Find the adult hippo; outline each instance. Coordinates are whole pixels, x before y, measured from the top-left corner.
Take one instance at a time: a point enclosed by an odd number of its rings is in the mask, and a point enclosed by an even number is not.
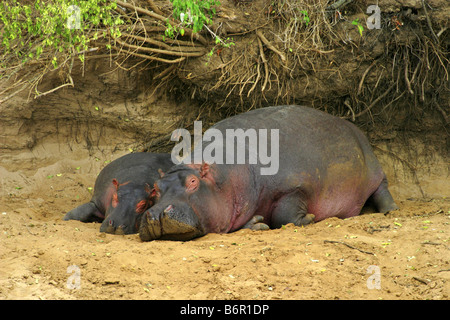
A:
[[[120,234],[128,234],[137,233],[141,219],[141,215],[152,205],[154,200],[151,196],[151,187],[159,177],[158,169],[165,170],[169,169],[173,164],[170,154],[147,153],[146,152],[128,154],[113,161],[103,168],[96,179],[93,196],[90,202],[81,205],[70,211],[64,216],[63,220],[79,220],[83,222],[103,222],[100,227],[100,231],[109,233]]]
[[[264,167],[261,163],[229,164],[178,164],[171,168],[154,186],[152,193],[157,199],[156,204],[143,214],[139,233],[143,241],[158,239],[187,240],[210,233],[226,233],[245,227],[259,229],[267,225],[273,228],[278,228],[285,224],[292,223],[299,226],[331,217],[347,218],[358,215],[369,197],[380,213],[398,209],[389,191],[386,177],[366,137],[356,126],[349,122],[320,111],[302,106],[277,106],[258,109],[223,120],[212,127],[222,132],[224,137],[228,132],[239,129],[279,129],[279,139],[268,139],[269,150],[277,150],[271,146],[279,146],[279,169],[274,175],[262,175],[260,170]],[[207,149],[212,142],[203,144],[203,152]],[[226,160],[228,149],[223,151],[223,159]],[[244,149],[249,149],[249,143]]]

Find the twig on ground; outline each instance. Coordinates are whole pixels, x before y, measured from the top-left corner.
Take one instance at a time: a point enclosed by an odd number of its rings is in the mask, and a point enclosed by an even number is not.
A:
[[[324,240],[324,243],[329,243],[342,244],[352,249],[354,249],[366,254],[375,255],[374,253],[360,249],[342,241]]]
[[[412,278],[417,281],[421,282],[423,284],[428,285],[430,281],[431,280],[421,278],[414,276]]]

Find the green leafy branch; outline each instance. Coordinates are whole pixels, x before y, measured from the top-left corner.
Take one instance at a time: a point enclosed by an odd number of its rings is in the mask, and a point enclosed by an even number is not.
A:
[[[122,63],[131,56],[163,63],[176,64],[190,57],[199,57],[207,53],[205,49],[210,43],[199,33],[206,28],[215,41],[214,51],[218,46],[225,48],[235,45],[231,38],[222,39],[208,28],[216,12],[216,6],[220,4],[217,0],[170,0],[173,5],[173,17],[167,17],[152,1],[130,0],[126,2],[119,0],[36,0],[32,2],[23,0],[3,0],[0,4],[0,78],[14,79],[13,75],[20,72],[20,79],[3,91],[5,98],[0,99],[0,103],[10,98],[25,88],[30,88],[30,94],[33,90],[36,97],[47,94],[66,86],[74,86],[71,75],[75,60],[84,63],[87,56],[101,56],[105,51],[111,53],[108,57],[116,57],[116,63]],[[63,84],[43,93],[36,88],[46,74],[55,69],[60,69],[60,76],[64,77]],[[169,75],[163,72],[162,78],[167,79]],[[150,5],[151,11],[145,8]]]
[[[307,11],[305,10],[301,10],[300,12],[303,16],[303,22],[304,22],[307,27],[310,21],[310,18]]]
[[[212,18],[216,13],[216,6],[220,5],[220,2],[215,0],[171,0],[173,7],[173,17],[182,22],[180,27],[173,26],[169,23],[167,23],[167,27],[165,35],[173,39],[178,31],[180,35],[183,36],[185,32],[185,27],[192,28],[194,33],[198,33],[205,27],[215,41],[215,45],[219,45],[226,49],[235,44],[230,37],[224,40],[214,33],[207,25],[212,23]],[[208,54],[209,58],[213,55],[215,48],[212,48]]]
[[[23,64],[31,59],[40,59],[44,53],[50,60],[54,68],[58,67],[58,56],[71,55],[76,54],[80,60],[84,62],[84,53],[89,47],[90,42],[99,38],[108,36],[117,37],[121,35],[117,26],[123,24],[123,19],[113,11],[117,8],[116,3],[105,0],[74,0],[70,1],[64,0],[58,0],[46,1],[36,0],[33,5],[24,5],[16,0],[5,0],[0,5],[0,20],[3,26],[3,31],[0,35],[0,41],[5,50],[4,52],[10,60],[12,55]],[[77,28],[71,28],[68,22],[72,20],[78,21]]]
[[[203,26],[212,23],[212,18],[216,12],[215,6],[220,5],[220,2],[215,0],[170,0],[173,6],[173,17],[178,20],[179,20],[186,26],[192,28],[194,32],[200,32],[203,28]]]

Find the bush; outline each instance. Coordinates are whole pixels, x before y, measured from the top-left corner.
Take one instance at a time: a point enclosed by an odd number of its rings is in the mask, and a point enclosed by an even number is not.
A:
[[[69,56],[77,55],[80,60],[84,62],[84,53],[88,48],[90,41],[109,36],[115,37],[120,36],[120,30],[116,27],[124,22],[114,11],[117,7],[116,3],[105,0],[58,0],[44,1],[38,0],[34,1],[34,5],[24,4],[16,0],[5,0],[0,5],[0,20],[3,25],[3,31],[0,37],[4,50],[3,55],[10,62],[13,57],[23,63],[31,59],[48,58],[52,63],[54,68],[58,68],[58,60],[63,60]]]

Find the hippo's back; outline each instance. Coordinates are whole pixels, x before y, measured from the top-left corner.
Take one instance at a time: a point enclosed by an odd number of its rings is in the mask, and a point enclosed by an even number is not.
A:
[[[158,169],[167,170],[173,165],[170,154],[160,153],[140,152],[138,153],[131,153],[123,156],[113,161],[102,169],[95,183],[94,192],[94,196],[103,194],[110,185],[111,185],[112,179],[117,179],[120,183],[124,183],[128,181],[132,181],[139,184],[144,184],[149,181],[155,181],[159,178]]]
[[[290,161],[300,161],[304,165],[309,164],[314,165],[327,164],[332,158],[334,163],[354,156],[373,156],[369,142],[362,132],[353,124],[347,121],[315,109],[303,106],[291,105],[287,106],[276,106],[257,109],[222,120],[212,127],[220,130],[226,135],[226,129],[257,129],[266,129],[268,138],[268,152],[272,143],[278,143],[279,147],[280,168],[283,164],[290,165]],[[270,142],[270,130],[279,130],[279,141]],[[245,148],[248,152],[248,143]]]
[[[346,217],[359,214],[361,208],[369,196],[376,190],[384,176],[383,172],[374,154],[366,137],[355,125],[347,121],[312,108],[291,105],[261,108],[226,119],[218,123],[213,127],[224,132],[228,129],[268,129],[267,137],[270,137],[270,130],[279,129],[279,141],[270,141],[267,148],[270,152],[272,143],[278,143],[279,149],[279,170],[274,176],[260,176],[255,179],[257,183],[253,187],[257,189],[263,187],[267,194],[267,198],[275,198],[291,192],[297,192],[307,199],[308,212],[315,214],[317,221],[330,216]],[[259,163],[253,166],[257,169],[264,166]],[[260,170],[252,170],[256,175]]]

